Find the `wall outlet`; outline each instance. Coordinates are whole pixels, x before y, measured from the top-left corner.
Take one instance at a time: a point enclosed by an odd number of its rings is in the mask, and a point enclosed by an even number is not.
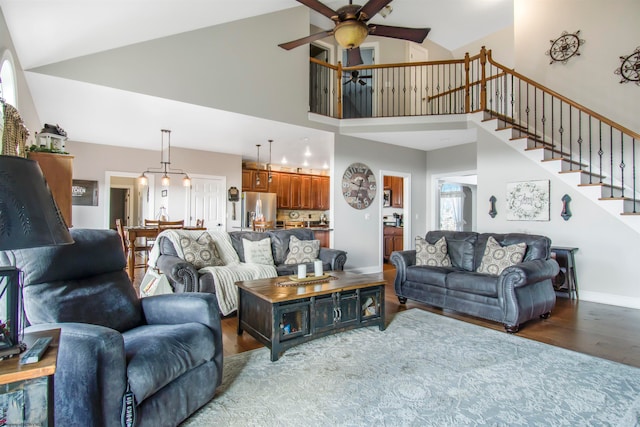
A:
[[[369,213],[365,213],[364,217],[366,221],[367,220],[370,220],[370,216],[371,217]]]

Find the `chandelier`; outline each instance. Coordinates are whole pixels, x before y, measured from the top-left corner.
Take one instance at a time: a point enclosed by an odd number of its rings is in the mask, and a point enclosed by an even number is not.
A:
[[[139,178],[138,178],[141,185],[148,185],[148,178],[145,174],[162,174],[161,183],[162,186],[170,186],[170,180],[169,175],[183,175],[183,186],[188,187],[191,185],[191,181],[187,173],[179,169],[172,169],[169,165],[171,164],[170,157],[170,152],[171,148],[170,141],[171,130],[161,129],[161,160],[160,162],[162,166],[159,168],[149,168],[143,172]],[[165,148],[165,135],[167,138],[167,143]]]

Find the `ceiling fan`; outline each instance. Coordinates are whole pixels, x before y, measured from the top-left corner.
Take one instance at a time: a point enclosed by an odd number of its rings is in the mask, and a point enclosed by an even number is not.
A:
[[[378,36],[394,38],[412,41],[418,43],[422,43],[429,33],[430,28],[410,28],[370,24],[366,24],[369,20],[389,4],[393,0],[369,0],[364,6],[354,5],[351,0],[348,5],[343,6],[335,11],[318,0],[296,0],[299,2],[334,21],[335,25],[333,29],[320,32],[289,42],[278,45],[284,49],[289,50],[313,41],[332,35],[341,46],[347,50],[347,66],[359,65],[363,63],[359,47],[369,34]]]
[[[351,71],[351,78],[350,78],[343,83],[343,85],[347,85],[348,83],[353,82],[354,84],[358,83],[362,85],[366,85],[367,83],[362,79],[372,78],[372,76],[370,75],[366,75],[360,76],[358,70],[353,70],[355,71]]]

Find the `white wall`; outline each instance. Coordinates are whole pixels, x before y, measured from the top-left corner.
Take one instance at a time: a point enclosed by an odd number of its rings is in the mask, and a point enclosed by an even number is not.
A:
[[[640,0],[616,0],[612,1],[596,0],[517,0],[515,4],[515,31],[514,36],[516,61],[515,68],[519,72],[573,100],[636,132],[640,131],[640,102],[638,102],[639,88],[634,83],[619,84],[620,76],[614,74],[614,70],[620,67],[620,56],[630,55],[640,44],[640,26],[637,21],[640,16]],[[545,54],[551,47],[550,41],[559,37],[563,31],[572,33],[581,30],[580,37],[587,41],[580,49],[581,55],[573,57],[565,64],[559,63],[549,64],[550,58]]]
[[[411,176],[411,194],[404,194],[404,203],[410,203],[410,218],[405,218],[404,224],[411,236],[426,234],[425,220],[426,210],[425,198],[426,190],[426,177],[425,173],[426,153],[422,151],[340,135],[336,135],[335,148],[334,172],[332,184],[335,198],[332,202],[334,235],[334,247],[348,252],[345,268],[365,272],[380,271],[382,257],[382,235],[381,210],[383,185],[381,171],[405,173]],[[341,188],[342,175],[347,167],[354,162],[364,163],[375,173],[378,189],[373,205],[365,209],[357,210],[348,205],[342,195]],[[405,247],[413,247],[413,243],[409,242]]]
[[[479,129],[477,149],[478,185],[478,232],[519,232],[545,235],[551,238],[553,245],[579,248],[575,255],[578,277],[578,290],[580,299],[636,308],[640,308],[640,289],[637,285],[637,265],[640,258],[640,235],[581,195],[576,189],[566,184],[541,166],[511,148],[483,129]],[[547,179],[551,181],[550,207],[551,221],[506,221],[506,183]],[[567,193],[572,199],[570,206],[573,216],[566,222],[560,215],[562,205],[561,198]],[[497,198],[496,207],[498,214],[493,220],[489,215],[489,198],[493,195]]]
[[[71,141],[67,141],[67,149],[74,156],[73,179],[97,180],[99,184],[99,206],[73,206],[73,218],[74,226],[80,228],[104,228],[105,220],[105,204],[109,194],[109,184],[105,182],[105,171],[139,174],[145,169],[159,167],[160,156],[158,151],[134,149]],[[181,169],[190,174],[225,176],[227,187],[234,186],[241,189],[242,180],[241,176],[242,162],[241,156],[177,148],[172,147],[171,157],[172,167]],[[180,177],[176,176],[172,178],[166,199],[161,198],[160,176],[156,175],[153,212],[156,213],[162,205],[168,206],[170,219],[186,218],[186,194]],[[231,204],[227,201],[227,229],[239,225],[239,220],[231,221]]]

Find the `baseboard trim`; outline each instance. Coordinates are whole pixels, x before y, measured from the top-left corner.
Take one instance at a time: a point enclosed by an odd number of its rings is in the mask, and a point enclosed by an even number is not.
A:
[[[640,309],[640,298],[596,292],[584,291],[579,291],[579,300],[581,300],[598,303],[634,309]]]

